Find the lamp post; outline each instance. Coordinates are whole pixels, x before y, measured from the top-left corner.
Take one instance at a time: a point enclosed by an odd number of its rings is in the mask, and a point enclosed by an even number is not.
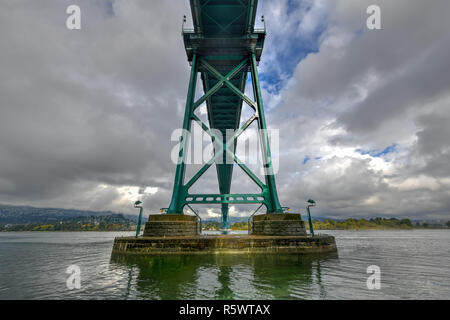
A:
[[[313,224],[312,223],[310,211],[310,207],[312,207],[316,206],[316,202],[314,200],[310,199],[306,202],[308,203],[307,208],[308,218],[310,230],[311,235],[314,236]]]
[[[135,208],[139,208],[140,210],[137,225],[136,232],[136,236],[137,238],[140,232],[141,224],[142,217],[143,207],[141,206],[142,202],[138,200],[138,201],[135,202],[134,205]]]

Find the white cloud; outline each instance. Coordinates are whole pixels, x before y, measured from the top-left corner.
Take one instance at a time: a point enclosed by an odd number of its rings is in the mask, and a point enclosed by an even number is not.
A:
[[[282,205],[291,207],[293,211],[303,210],[306,199],[313,198],[319,202],[313,214],[339,217],[381,215],[393,215],[415,217],[448,217],[450,210],[450,145],[448,141],[450,114],[450,70],[449,1],[435,0],[432,6],[421,0],[380,0],[383,31],[365,30],[366,8],[372,2],[363,0],[281,1],[260,1],[259,13],[265,15],[268,34],[260,68],[261,73],[277,78],[283,86],[280,91],[271,79],[263,82],[268,125],[281,130],[280,171],[276,178]],[[0,51],[0,202],[126,212],[133,213],[132,201],[140,197],[149,213],[169,204],[175,168],[170,159],[172,130],[181,126],[189,72],[180,32],[182,15],[190,13],[188,0],[176,5],[169,1],[117,0],[113,2],[113,17],[104,1],[35,1],[2,1],[0,13]],[[65,8],[72,3],[79,4],[85,16],[82,31],[70,32],[65,27]],[[300,57],[290,52],[299,44],[312,50],[316,45],[319,49],[294,65]],[[394,144],[398,145],[394,152],[378,156],[362,154],[356,150],[382,150]],[[203,188],[216,193],[215,173],[213,169],[203,181]],[[248,215],[252,208],[231,206],[231,215]],[[246,176],[235,174],[233,183],[241,188],[248,187]],[[202,215],[217,216],[217,208],[202,208]],[[292,64],[292,70],[286,70],[287,64]]]

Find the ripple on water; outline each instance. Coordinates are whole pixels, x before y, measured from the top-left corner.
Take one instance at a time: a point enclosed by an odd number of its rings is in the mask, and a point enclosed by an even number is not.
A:
[[[86,232],[52,233],[0,233],[0,299],[7,299],[314,299],[450,299],[450,251],[450,233],[446,230],[410,231],[334,231],[326,232],[335,235],[339,251],[337,255],[303,256],[198,256],[124,257],[111,259],[112,242],[115,236],[131,233]],[[68,290],[66,286],[66,269],[71,263],[81,267],[81,290]],[[369,265],[378,265],[381,270],[381,290],[368,290],[366,285],[367,275],[366,270]]]

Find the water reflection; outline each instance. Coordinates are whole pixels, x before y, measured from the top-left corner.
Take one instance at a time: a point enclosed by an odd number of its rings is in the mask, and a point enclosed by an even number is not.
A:
[[[167,299],[301,299],[311,297],[312,294],[321,298],[326,298],[326,292],[322,283],[322,268],[328,264],[336,264],[338,257],[337,253],[316,255],[183,255],[149,256],[112,255],[111,264],[129,270],[126,294],[126,298]]]

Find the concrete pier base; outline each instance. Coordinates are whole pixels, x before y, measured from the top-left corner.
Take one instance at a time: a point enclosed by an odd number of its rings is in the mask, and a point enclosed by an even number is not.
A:
[[[253,217],[252,230],[252,235],[225,234],[213,235],[200,235],[199,222],[197,217],[177,214],[162,214],[157,215],[150,215],[146,224],[143,237],[119,237],[114,240],[113,254],[163,255],[168,254],[298,254],[332,252],[337,252],[334,236],[324,235],[311,236],[306,234],[305,226],[300,214],[266,214]]]
[[[149,216],[148,221],[145,226],[144,233],[144,237],[188,236],[194,236],[199,235],[200,231],[199,223],[197,217],[188,215],[176,214],[154,214]]]
[[[115,239],[113,249],[113,254],[134,254],[149,255],[172,254],[301,254],[312,253],[333,252],[337,251],[335,240],[333,236],[324,235],[310,236],[269,236],[247,235],[200,235],[202,236],[178,237],[119,237]]]
[[[301,219],[301,215],[296,213],[274,213],[268,214],[258,215],[253,217],[252,230],[252,235],[279,236],[306,236],[306,232],[305,225],[304,221]]]

